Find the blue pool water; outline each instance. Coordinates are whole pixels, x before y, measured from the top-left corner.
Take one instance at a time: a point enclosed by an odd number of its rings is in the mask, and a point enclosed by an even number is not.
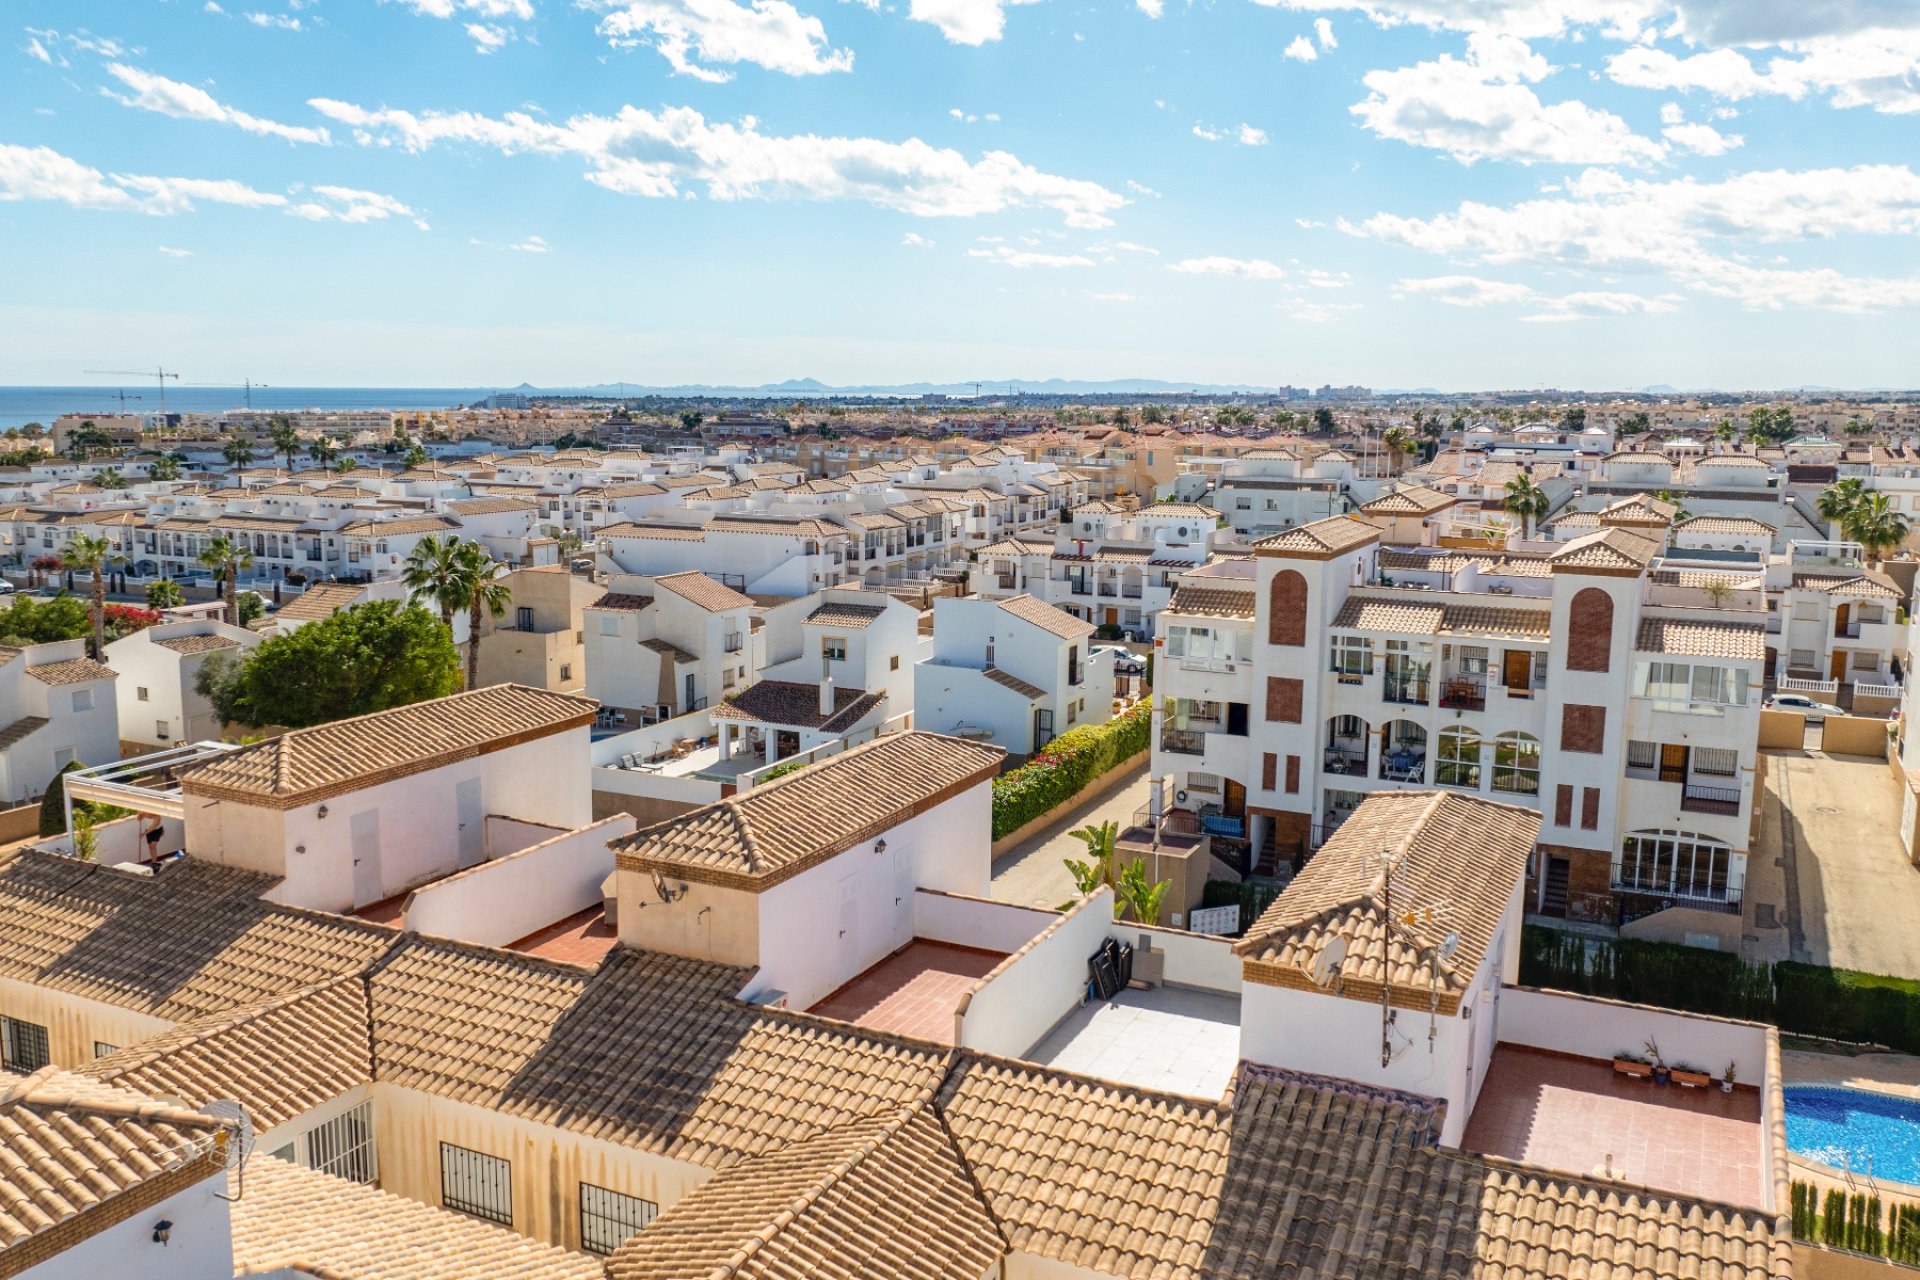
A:
[[[1796,1154],[1834,1167],[1920,1185],[1920,1102],[1856,1089],[1810,1086],[1791,1086],[1784,1089],[1788,1148]]]

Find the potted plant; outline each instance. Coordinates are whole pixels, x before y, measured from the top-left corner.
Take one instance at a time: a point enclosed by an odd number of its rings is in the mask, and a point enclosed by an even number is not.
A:
[[[1713,1082],[1710,1073],[1686,1063],[1672,1064],[1670,1071],[1672,1081],[1686,1088],[1705,1088]]]
[[[1647,1079],[1652,1076],[1653,1066],[1645,1057],[1630,1050],[1620,1050],[1612,1058],[1613,1068],[1616,1073],[1636,1078]]]
[[[1736,1080],[1736,1064],[1730,1061],[1726,1068],[1721,1084],[1722,1092],[1730,1094],[1733,1090]]]
[[[1644,1050],[1652,1066],[1652,1077],[1656,1084],[1667,1084],[1670,1077],[1669,1067],[1664,1063],[1656,1041],[1650,1038],[1645,1044]]]

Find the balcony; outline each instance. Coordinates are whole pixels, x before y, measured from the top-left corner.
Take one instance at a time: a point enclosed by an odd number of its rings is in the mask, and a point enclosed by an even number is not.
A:
[[[1390,703],[1425,706],[1429,704],[1430,696],[1429,680],[1425,675],[1409,676],[1388,671],[1384,683],[1384,699]]]
[[[1142,595],[1143,589],[1139,584],[1124,586],[1121,591],[1122,598],[1130,599],[1139,599]]]
[[[1684,783],[1680,807],[1683,811],[1728,816],[1739,816],[1742,794],[1739,788],[1709,786],[1693,783]]]
[[[1683,908],[1740,916],[1743,909],[1740,892],[1710,887],[1703,893],[1660,892],[1616,882],[1611,887],[1617,899],[1616,909],[1619,924],[1623,925],[1666,909]]]
[[[1446,677],[1442,687],[1440,704],[1443,708],[1457,710],[1484,711],[1486,706],[1486,680],[1484,675],[1461,674]]]
[[[1207,734],[1200,730],[1167,728],[1163,730],[1161,745],[1163,752],[1186,755],[1201,756],[1205,754]]]

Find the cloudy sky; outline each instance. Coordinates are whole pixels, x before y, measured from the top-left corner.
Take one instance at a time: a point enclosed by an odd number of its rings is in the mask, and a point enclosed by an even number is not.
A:
[[[200,382],[248,376],[282,385],[955,379],[1065,376],[1412,387],[1914,385],[1920,372],[1920,4],[1912,0],[515,0],[14,0],[9,71],[0,90],[0,382],[79,383],[83,369],[164,362]]]

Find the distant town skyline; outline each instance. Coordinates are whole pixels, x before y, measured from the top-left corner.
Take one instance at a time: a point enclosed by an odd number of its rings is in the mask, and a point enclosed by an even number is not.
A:
[[[755,385],[806,376],[834,386],[970,382],[986,369],[1027,379],[1590,390],[1902,386],[1920,358],[1920,178],[1911,167],[1920,78],[1920,6],[1841,0],[1815,8],[1773,0],[1231,0],[1218,6],[950,0],[587,0],[232,0],[20,4],[0,135],[1,384],[70,386],[102,381],[85,371],[177,364],[191,381],[324,386],[578,386],[630,372],[649,385]]]

